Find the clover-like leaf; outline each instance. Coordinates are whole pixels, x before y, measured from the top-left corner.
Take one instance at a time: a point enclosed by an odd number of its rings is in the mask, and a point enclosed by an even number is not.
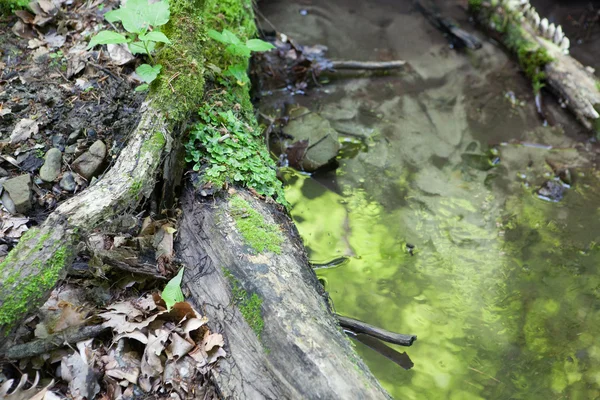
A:
[[[169,281],[162,292],[161,298],[165,301],[168,310],[170,310],[175,303],[184,301],[184,296],[180,286],[183,276],[184,271],[184,267],[182,267],[176,276]]]
[[[170,41],[164,33],[156,31],[153,31],[143,35],[139,35],[139,39],[143,41],[149,41],[165,43],[169,44],[171,43]]]
[[[170,17],[169,4],[167,1],[163,0],[152,4],[146,4],[144,15],[145,19],[149,24],[149,25],[154,27],[163,25],[168,22]]]
[[[160,64],[153,66],[146,64],[142,64],[136,68],[136,72],[139,77],[146,83],[150,83],[154,81],[160,72],[162,67]]]
[[[246,42],[246,47],[250,50],[255,52],[259,52],[268,51],[276,47],[272,44],[268,42],[258,39],[251,39]]]
[[[116,32],[110,31],[101,31],[92,38],[87,48],[90,49],[97,45],[110,44],[114,44],[127,43],[128,41],[126,37]]]

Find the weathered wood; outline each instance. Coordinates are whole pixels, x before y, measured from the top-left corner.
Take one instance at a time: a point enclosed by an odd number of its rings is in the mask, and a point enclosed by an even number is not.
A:
[[[0,267],[0,321],[0,336],[5,336],[18,322],[43,302],[59,279],[63,278],[74,254],[74,248],[80,235],[90,231],[130,208],[135,208],[140,201],[151,192],[154,186],[155,174],[160,163],[161,155],[170,138],[163,113],[148,102],[142,105],[140,122],[130,136],[127,146],[122,150],[114,166],[95,184],[76,196],[64,202],[51,214],[41,226],[22,238],[17,247],[11,251]]]
[[[240,191],[234,196],[240,196],[270,224],[278,224],[284,238],[280,254],[255,252],[245,245],[232,214],[228,196],[207,200],[195,195],[193,189],[188,186],[182,197],[183,217],[179,226],[176,250],[178,255],[187,266],[182,285],[189,291],[188,299],[195,303],[214,325],[213,329],[222,333],[226,339],[227,358],[221,360],[218,370],[213,371],[215,381],[225,398],[272,399],[380,399],[388,396],[355,352],[327,306],[324,292],[308,262],[301,240],[291,220],[274,205],[255,199],[246,192]],[[260,308],[264,327],[259,337],[251,328],[236,305],[236,297],[231,288],[231,275],[247,295],[255,295],[263,301]]]
[[[540,22],[540,17],[532,6],[525,12],[528,2],[524,2],[520,5],[515,2],[502,2],[493,7],[490,3],[484,3],[474,10],[479,21],[494,37],[515,53],[522,52],[532,54],[542,48],[553,60],[542,66],[545,77],[545,83],[574,115],[585,128],[600,133],[600,81],[594,73],[568,54],[568,47],[570,42],[568,38],[549,37],[548,20],[544,19]],[[503,24],[498,27],[498,20]]]
[[[91,326],[75,327],[63,332],[56,333],[43,339],[38,339],[27,343],[16,345],[0,351],[0,359],[13,360],[17,360],[40,355],[61,347],[67,344],[74,344],[78,342],[99,336],[103,332],[110,328],[103,325],[93,325]]]
[[[378,327],[370,325],[361,321],[335,314],[341,326],[357,334],[363,334],[394,344],[405,346],[411,346],[416,339],[417,341],[417,335],[407,335],[388,331]]]

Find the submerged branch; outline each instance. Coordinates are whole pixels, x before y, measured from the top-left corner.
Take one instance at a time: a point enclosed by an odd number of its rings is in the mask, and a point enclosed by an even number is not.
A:
[[[386,61],[377,62],[375,61],[364,61],[342,60],[332,61],[334,60],[330,61],[332,69],[342,70],[340,69],[355,70],[386,70],[403,68],[407,62],[402,60]]]
[[[409,335],[396,333],[385,330],[354,319],[335,314],[339,322],[340,326],[355,333],[368,335],[387,342],[404,346],[411,346],[418,336],[414,335]]]

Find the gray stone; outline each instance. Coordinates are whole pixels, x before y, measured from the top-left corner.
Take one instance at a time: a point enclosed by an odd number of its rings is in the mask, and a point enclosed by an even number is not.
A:
[[[62,189],[67,191],[72,192],[76,189],[76,184],[75,179],[72,173],[70,172],[66,172],[60,181],[59,185]]]
[[[70,134],[67,140],[67,144],[69,144],[70,145],[75,143],[81,134],[81,129],[78,129],[76,130]]]
[[[17,213],[14,202],[11,199],[9,194],[5,191],[1,194],[0,200],[5,208],[7,209],[9,213],[13,214],[13,215]]]
[[[293,118],[284,129],[284,133],[292,136],[295,142],[306,140],[308,143],[307,150],[300,164],[303,170],[310,172],[326,165],[335,158],[340,148],[337,132],[332,127],[328,120],[315,113],[310,113],[301,108],[294,111],[294,115],[290,114],[290,118]]]
[[[86,179],[90,179],[101,172],[102,165],[106,154],[106,147],[104,143],[98,140],[92,144],[88,151],[84,153],[75,160],[72,165],[72,169],[82,176]]]
[[[65,150],[65,139],[63,135],[57,134],[59,135],[54,135],[52,138],[52,146],[60,150],[61,152]]]
[[[56,180],[61,172],[62,154],[60,150],[56,148],[52,148],[46,153],[45,157],[45,161],[43,165],[40,170],[40,177],[43,181],[48,182],[52,182]]]
[[[66,147],[65,152],[67,154],[75,154],[77,152],[77,148],[78,148],[77,144],[73,144]]]
[[[7,171],[4,169],[0,167],[0,177],[5,177],[9,175]]]
[[[15,209],[19,213],[24,214],[31,209],[32,205],[31,182],[31,176],[28,174],[24,174],[7,180],[3,185],[4,189],[9,194]]]

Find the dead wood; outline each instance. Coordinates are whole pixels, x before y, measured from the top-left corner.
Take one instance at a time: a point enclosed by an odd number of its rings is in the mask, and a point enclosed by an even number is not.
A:
[[[325,294],[308,262],[301,240],[290,218],[275,205],[255,199],[245,191],[234,194],[241,197],[270,224],[278,224],[283,240],[280,254],[256,252],[245,245],[230,211],[229,196],[207,200],[195,194],[189,186],[182,196],[183,217],[178,231],[177,254],[187,266],[183,282],[184,289],[190,292],[188,297],[211,321],[218,321],[212,329],[224,334],[228,357],[220,361],[220,369],[213,371],[213,377],[224,398],[317,399],[347,398],[374,399],[389,397],[354,351],[348,338],[343,333],[328,307]],[[259,315],[249,315],[248,305],[240,303],[240,297],[259,299]],[[258,319],[264,323],[264,327],[254,332],[240,310],[254,323]]]
[[[27,343],[15,345],[0,353],[0,359],[13,360],[17,360],[40,355],[61,347],[67,344],[71,344],[99,336],[104,331],[108,329],[108,326],[98,325],[88,326],[72,328],[68,330],[51,335],[46,338],[32,341]]]
[[[152,191],[156,172],[159,165],[165,144],[171,140],[163,114],[150,101],[142,105],[140,122],[131,135],[127,145],[121,152],[114,166],[95,184],[76,196],[66,201],[50,214],[43,224],[30,234],[23,237],[18,245],[8,256],[0,273],[0,281],[5,282],[0,287],[0,335],[5,336],[21,320],[47,299],[48,295],[58,280],[64,277],[75,253],[74,249],[79,237],[129,209],[135,208],[140,201]]]
[[[358,334],[364,334],[394,344],[405,346],[411,346],[418,336],[414,335],[408,335],[391,332],[368,324],[361,321],[346,317],[336,314],[337,319],[342,327]]]
[[[336,70],[386,70],[403,68],[406,64],[406,61],[401,60],[387,61],[364,61],[342,60],[333,60],[329,62],[331,69]]]

